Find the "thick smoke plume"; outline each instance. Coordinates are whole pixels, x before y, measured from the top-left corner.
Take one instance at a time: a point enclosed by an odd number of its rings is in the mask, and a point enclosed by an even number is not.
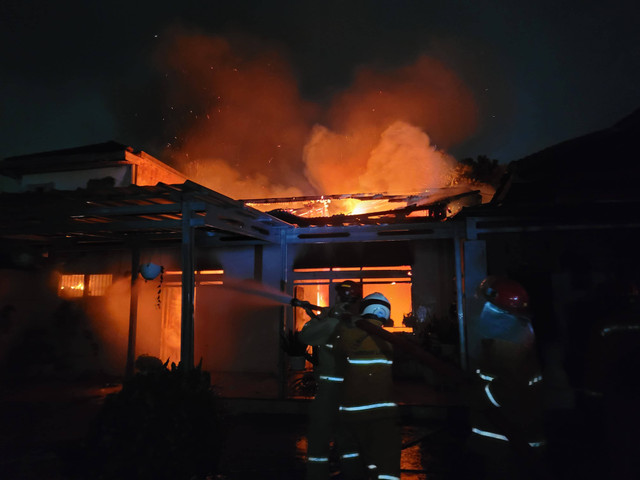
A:
[[[456,162],[445,150],[470,136],[476,128],[476,105],[470,92],[453,72],[437,60],[423,56],[411,65],[395,69],[363,68],[356,72],[351,86],[334,95],[326,106],[302,99],[294,71],[285,57],[277,50],[252,41],[174,32],[155,56],[165,78],[167,120],[182,128],[167,145],[167,153],[181,169],[196,181],[234,198],[376,192],[411,193],[429,188],[446,186],[451,182]]]

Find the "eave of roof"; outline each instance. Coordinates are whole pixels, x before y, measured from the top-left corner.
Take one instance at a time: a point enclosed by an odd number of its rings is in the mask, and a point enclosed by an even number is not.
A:
[[[279,242],[276,229],[290,226],[284,222],[232,199],[194,183],[189,181],[178,185],[135,186],[98,189],[80,189],[73,191],[63,191],[8,193],[0,194],[0,239],[30,238],[34,241],[45,242],[73,239],[84,243],[109,242],[125,242],[135,238],[153,240],[181,238],[184,227],[193,227],[213,234],[226,234],[268,242]]]

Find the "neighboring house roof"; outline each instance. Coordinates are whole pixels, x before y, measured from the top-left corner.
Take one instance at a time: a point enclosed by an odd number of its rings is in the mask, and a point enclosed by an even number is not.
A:
[[[640,136],[640,109],[609,128],[560,143],[511,163],[492,201],[486,204],[464,208],[460,215],[461,219],[467,218],[467,234],[470,238],[495,233],[550,231],[630,229],[640,228],[640,189],[637,182],[640,177],[640,161],[637,143]]]
[[[505,181],[494,197],[493,204],[518,204],[567,203],[640,200],[640,189],[637,182],[640,177],[640,150],[637,145],[640,134],[640,108],[611,127],[560,143],[511,163]]]
[[[142,151],[137,151],[132,148],[113,141],[103,143],[45,152],[9,157],[0,161],[0,174],[12,178],[19,179],[27,175],[79,171],[83,170],[88,171],[109,167],[114,167],[124,165],[135,165],[139,167],[131,183],[138,185],[152,185],[158,182],[169,183],[181,183],[187,180],[186,176],[173,168]]]
[[[116,165],[127,161],[127,153],[134,153],[133,148],[114,142],[110,141],[103,143],[45,152],[9,157],[3,159],[0,163],[0,174],[16,178],[20,177],[26,174],[60,171],[65,171]]]

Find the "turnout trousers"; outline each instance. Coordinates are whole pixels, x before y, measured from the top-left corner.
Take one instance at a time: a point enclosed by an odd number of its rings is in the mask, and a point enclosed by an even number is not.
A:
[[[309,424],[307,434],[307,461],[306,480],[326,480],[330,478],[330,461],[331,441],[334,440],[337,427],[339,403],[341,394],[342,382],[319,380],[315,397],[310,406]]]

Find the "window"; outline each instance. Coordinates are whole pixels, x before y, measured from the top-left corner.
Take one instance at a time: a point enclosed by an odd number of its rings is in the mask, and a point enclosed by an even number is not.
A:
[[[64,274],[60,276],[58,288],[58,296],[66,298],[80,298],[86,296],[102,296],[106,294],[107,290],[112,283],[113,279],[112,274]]]
[[[393,327],[385,327],[390,331],[411,331],[411,329],[403,326],[403,317],[412,311],[411,289],[412,281],[411,266],[405,265],[401,266],[359,267],[307,268],[294,269],[294,292],[296,297],[319,306],[328,306],[334,299],[334,286],[338,283],[345,280],[352,280],[361,283],[363,288],[363,296],[376,292],[384,294],[389,300],[391,304],[391,317],[394,322]],[[294,324],[297,331],[309,320],[303,309],[297,307],[294,311]]]
[[[84,290],[85,286],[84,282],[85,276],[84,274],[73,274],[71,275],[62,275],[60,278],[58,292],[59,296],[68,298],[83,297],[84,295]]]
[[[182,281],[182,271],[176,270],[166,270],[164,274],[161,292],[162,299],[160,303],[162,310],[161,314],[160,359],[169,359],[177,364],[180,360],[181,350]],[[200,287],[223,285],[224,270],[194,270],[195,285],[194,298],[194,304],[197,309],[197,298]],[[204,291],[206,296],[206,288]]]
[[[197,289],[198,286],[217,285],[223,285],[224,270],[219,269],[217,270],[195,270],[194,273],[195,285]],[[182,286],[182,271],[176,270],[169,270],[164,272],[164,285],[171,286]]]
[[[87,296],[102,296],[106,294],[107,290],[112,283],[112,274],[96,274],[94,275],[88,275],[88,289]]]

